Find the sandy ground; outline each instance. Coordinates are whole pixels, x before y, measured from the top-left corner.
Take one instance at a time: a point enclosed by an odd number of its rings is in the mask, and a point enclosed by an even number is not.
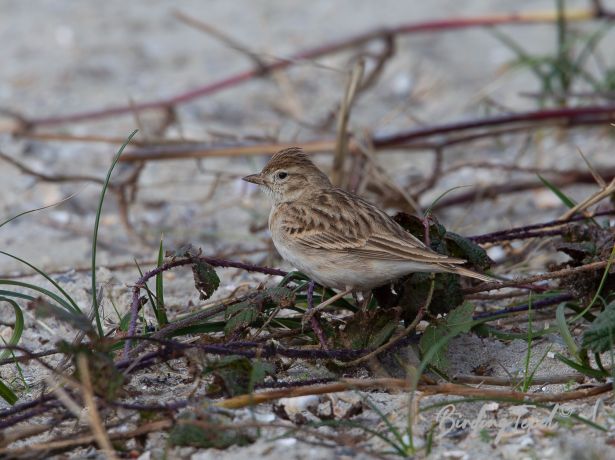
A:
[[[458,1],[404,2],[399,0],[316,2],[283,1],[122,1],[93,2],[0,0],[0,107],[17,111],[27,117],[40,117],[161,98],[250,68],[249,60],[211,38],[186,26],[172,16],[175,8],[215,26],[265,56],[285,57],[293,51],[377,27],[419,20],[517,10],[552,9],[552,1]],[[270,246],[267,234],[249,230],[266,222],[267,202],[238,178],[261,167],[265,157],[148,163],[142,174],[136,200],[130,209],[130,220],[141,238],[130,237],[121,223],[115,195],[109,194],[101,223],[98,259],[100,267],[154,259],[161,233],[168,248],[190,241],[207,253],[283,266],[272,251],[248,256],[245,251]],[[426,123],[455,120],[486,113],[481,100],[488,96],[505,106],[521,110],[535,108],[533,100],[519,96],[519,92],[539,89],[527,72],[502,72],[513,55],[485,30],[472,30],[401,37],[397,43],[397,53],[374,88],[360,99],[352,113],[351,128],[384,133],[416,126],[419,119]],[[341,54],[297,65],[279,78],[257,80],[180,106],[177,113],[180,123],[171,128],[167,137],[203,140],[218,143],[263,138],[289,142],[315,137],[309,126],[323,120],[343,95],[350,54]],[[19,212],[54,203],[76,192],[76,196],[61,206],[26,216],[0,229],[0,248],[54,273],[70,293],[84,305],[90,303],[88,265],[91,257],[91,234],[100,187],[90,183],[44,183],[0,161],[0,221]],[[482,441],[479,432],[447,435],[436,443],[432,458],[607,458],[606,435],[579,427],[515,433],[496,443]],[[79,174],[103,177],[119,145],[41,142],[0,134],[0,150],[46,174]],[[562,210],[547,191],[511,196],[445,212],[437,216],[451,229],[468,235],[556,217]],[[567,168],[583,167],[575,148],[580,147],[597,166],[612,164],[612,139],[589,131],[575,131],[561,139],[543,139],[522,155],[522,165]],[[455,340],[448,356],[456,372],[469,373],[481,363],[493,367],[495,375],[520,372],[526,351],[524,342],[488,343],[470,335]],[[350,455],[348,451],[307,445],[292,438],[271,441],[264,435],[253,445],[220,452],[189,449],[172,449],[168,458],[344,458]],[[151,115],[129,116],[82,124],[66,124],[49,131],[123,137],[140,124],[143,129],[139,136],[152,136],[158,118]],[[378,156],[377,162],[400,187],[414,184],[432,168],[429,152],[392,152]],[[110,300],[123,312],[129,307],[129,284],[139,276],[134,266],[127,269],[98,269],[99,282],[106,287],[105,312],[109,328],[117,321]],[[519,153],[524,140],[516,139],[508,145],[452,148],[446,152],[447,165],[462,160],[506,161]],[[510,181],[520,176],[510,173],[464,169],[446,177],[420,204],[426,206],[444,190],[461,185]],[[171,314],[185,313],[186,305],[198,303],[189,272],[179,271],[166,277]],[[554,32],[551,26],[523,26],[502,28],[536,53],[553,50]],[[34,349],[72,333],[63,326],[41,322],[28,313],[23,343]],[[403,424],[407,401],[403,395],[372,394],[374,399],[392,419]],[[243,283],[261,280],[232,270],[224,270],[221,298]],[[164,447],[163,436],[149,436],[143,459],[161,458]],[[0,275],[28,273],[26,268],[14,259],[2,258]],[[552,346],[551,352],[565,350],[561,343],[546,341],[535,346],[534,363]],[[564,371],[550,356],[542,363],[539,374],[547,375]],[[597,421],[609,425],[610,398],[601,405]],[[41,387],[41,377],[36,369],[25,369],[33,389]],[[475,417],[481,406],[459,406],[465,418]],[[575,413],[591,413],[594,400],[583,406],[570,406]],[[570,190],[572,197],[584,197],[593,187]],[[421,422],[422,431],[436,419],[436,412]],[[382,423],[369,410],[364,416],[374,424]],[[489,408],[504,418],[510,408]],[[327,155],[316,159],[325,168],[331,163]],[[569,0],[568,7],[585,6],[586,2]],[[131,166],[122,165],[119,174],[130,174]],[[262,408],[263,418],[271,415],[270,408]],[[612,49],[604,54],[613,63]],[[10,311],[2,305],[0,315]],[[612,43],[613,33],[603,43]],[[534,263],[544,267],[544,258]],[[519,272],[533,268],[531,263]]]

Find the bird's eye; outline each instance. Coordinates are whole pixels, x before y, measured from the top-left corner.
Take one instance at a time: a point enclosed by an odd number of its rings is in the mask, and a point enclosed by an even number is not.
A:
[[[288,175],[288,173],[283,171],[281,171],[277,173],[277,178],[281,180],[285,179]]]

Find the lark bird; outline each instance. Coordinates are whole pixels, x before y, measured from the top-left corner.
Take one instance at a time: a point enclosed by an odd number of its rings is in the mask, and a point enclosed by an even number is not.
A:
[[[274,245],[282,257],[296,268],[321,285],[342,290],[368,291],[414,272],[448,272],[485,281],[498,281],[460,266],[465,260],[440,254],[430,249],[420,240],[408,232],[383,211],[373,204],[354,194],[333,186],[327,176],[298,148],[288,148],[275,154],[260,173],[247,176],[242,179],[259,185],[271,199],[272,207],[269,217],[269,227]]]

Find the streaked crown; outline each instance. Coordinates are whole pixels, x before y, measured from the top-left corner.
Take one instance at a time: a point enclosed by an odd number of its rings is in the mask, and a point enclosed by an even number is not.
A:
[[[291,147],[282,150],[273,155],[262,171],[262,175],[266,175],[279,169],[299,169],[307,172],[310,171],[316,172],[322,174],[322,172],[316,167],[307,154],[306,155],[300,147]]]

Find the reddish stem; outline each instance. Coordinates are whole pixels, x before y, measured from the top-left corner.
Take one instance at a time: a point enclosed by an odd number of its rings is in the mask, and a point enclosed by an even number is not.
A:
[[[288,273],[281,270],[253,265],[240,262],[208,257],[189,257],[176,260],[173,260],[145,273],[142,277],[137,280],[132,290],[132,299],[130,312],[131,314],[128,332],[128,336],[135,335],[138,313],[140,305],[140,299],[139,297],[141,289],[144,288],[147,281],[158,274],[167,270],[180,266],[193,264],[199,260],[201,260],[213,266],[220,267],[230,267],[244,269],[244,270],[258,272],[270,275],[284,276]],[[130,338],[125,341],[124,356],[127,359],[130,348]]]
[[[496,126],[505,126],[507,132],[514,132],[520,128],[530,129],[549,124],[572,126],[580,125],[603,124],[615,121],[615,104],[605,105],[563,108],[531,111],[475,119],[406,130],[389,135],[373,135],[372,144],[375,148],[383,149],[404,147],[441,148],[458,143],[470,141],[490,135],[504,134],[503,130],[491,131],[487,130],[471,131]],[[270,154],[288,145],[268,144],[247,146],[243,145],[221,149],[213,147],[209,144],[182,144],[178,145],[166,145],[135,148],[123,154],[120,162],[174,160],[186,158],[200,158],[234,153],[249,154]],[[335,142],[334,138],[300,143],[308,151],[332,151]],[[467,136],[447,137],[447,134],[470,131]]]
[[[293,65],[298,61],[308,60],[341,51],[350,47],[360,46],[375,39],[389,39],[394,36],[428,32],[449,31],[471,28],[493,26],[505,24],[529,24],[552,23],[554,19],[544,15],[528,13],[514,13],[499,15],[482,16],[471,18],[459,18],[410,23],[388,28],[378,28],[312,48],[297,52],[287,59],[281,59],[275,62],[233,75],[211,83],[165,98],[146,102],[121,105],[113,107],[64,115],[27,119],[22,121],[28,127],[47,126],[60,124],[68,122],[79,122],[132,113],[139,111],[151,109],[167,109],[190,101],[240,84],[250,80]],[[587,18],[594,19],[600,17],[612,19],[611,13],[595,9],[587,13]]]
[[[568,125],[585,124],[591,119],[592,121],[607,122],[615,119],[615,105],[600,105],[598,106],[571,107],[541,110],[480,118],[466,121],[449,123],[411,130],[386,136],[376,136],[373,140],[374,147],[400,146],[409,143],[415,139],[424,138],[456,132],[502,125],[513,125],[517,123],[550,121],[557,120],[565,121]]]

